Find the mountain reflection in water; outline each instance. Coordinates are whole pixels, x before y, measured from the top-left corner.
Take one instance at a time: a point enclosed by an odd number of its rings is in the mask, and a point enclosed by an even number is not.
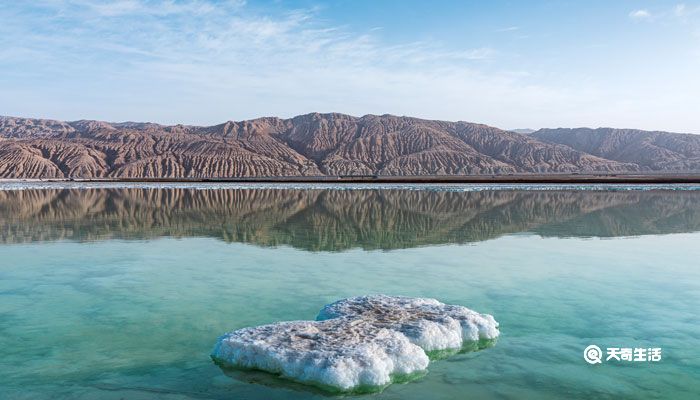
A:
[[[161,237],[211,237],[226,241],[268,246],[284,245],[311,251],[339,251],[353,248],[374,249],[393,249],[432,245],[477,242],[520,232],[559,237],[607,237],[692,232],[700,230],[700,191],[536,191],[502,190],[465,192],[380,189],[335,190],[329,189],[225,189],[204,190],[181,188],[101,188],[97,189],[38,189],[0,191],[0,242],[5,243],[66,240],[83,241],[114,239],[147,239]]]

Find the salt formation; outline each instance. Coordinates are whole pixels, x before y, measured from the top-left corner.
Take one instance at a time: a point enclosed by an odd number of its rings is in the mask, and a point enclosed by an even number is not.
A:
[[[224,366],[263,370],[294,380],[326,388],[344,391],[369,390],[386,386],[394,380],[424,371],[429,363],[428,352],[462,349],[465,344],[494,339],[499,335],[498,324],[491,315],[478,313],[462,306],[448,305],[432,299],[377,295],[348,298],[325,306],[320,312],[316,321],[293,321],[240,329],[220,337],[212,353],[212,358]]]

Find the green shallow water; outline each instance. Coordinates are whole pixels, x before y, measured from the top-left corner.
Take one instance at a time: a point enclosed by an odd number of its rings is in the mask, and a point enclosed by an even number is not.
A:
[[[313,319],[322,305],[344,297],[376,293],[430,297],[494,315],[501,325],[502,335],[493,347],[430,362],[428,374],[408,383],[392,385],[380,393],[353,397],[382,399],[547,398],[697,398],[700,388],[700,191],[644,191],[502,190],[470,192],[382,190],[226,189],[209,190],[129,188],[0,190],[0,397],[12,399],[264,399],[327,398],[326,394],[261,373],[223,371],[208,358],[217,336],[232,329],[284,320]],[[604,347],[659,347],[664,350],[661,362],[611,362],[593,366],[583,361],[583,349],[591,343]]]

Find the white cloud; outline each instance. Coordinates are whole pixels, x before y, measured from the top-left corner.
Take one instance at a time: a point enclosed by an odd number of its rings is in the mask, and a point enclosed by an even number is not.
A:
[[[681,3],[676,5],[673,9],[672,14],[676,17],[685,22],[689,22],[693,17],[697,17],[700,13],[700,6],[692,6],[690,7],[683,3]]]
[[[137,12],[144,11],[144,5],[135,0],[121,0],[119,1],[115,1],[104,3],[97,3],[85,2],[84,5],[91,8],[95,12],[101,16],[106,16],[106,17],[122,15]]]
[[[649,19],[653,16],[652,15],[648,10],[644,9],[637,9],[639,10],[634,10],[629,13],[629,17],[633,19],[640,20],[645,19]]]
[[[96,0],[38,0],[37,2],[64,12],[79,13],[86,16],[102,18],[130,16],[138,15],[145,16],[166,16],[176,14],[190,14],[199,15],[209,13],[224,7],[233,8],[241,7],[245,4],[245,0],[229,0],[213,3],[203,0],[110,0],[106,1]]]
[[[629,17],[636,20],[652,20],[656,21],[673,19],[673,17],[687,23],[690,17],[700,13],[700,6],[692,6],[690,7],[684,3],[680,3],[670,8],[660,10],[656,13],[653,14],[646,9],[642,9],[634,10],[629,13]]]
[[[682,17],[685,13],[687,8],[685,4],[682,3],[677,5],[674,8],[674,14],[679,17]]]
[[[483,75],[476,72],[480,63],[488,63],[499,54],[490,47],[449,48],[434,42],[419,41],[387,45],[378,40],[376,30],[354,33],[343,27],[329,26],[318,18],[314,10],[296,10],[265,15],[247,11],[241,2],[215,3],[192,0],[156,2],[137,0],[101,2],[91,0],[43,1],[63,16],[57,20],[52,12],[41,18],[32,15],[33,23],[42,24],[48,31],[14,32],[16,37],[6,36],[8,43],[21,40],[23,47],[33,51],[15,52],[12,62],[31,64],[30,54],[37,53],[47,55],[42,67],[60,72],[51,77],[50,86],[61,86],[60,82],[82,81],[110,94],[110,103],[127,96],[132,104],[145,96],[159,96],[159,92],[182,91],[191,99],[216,99],[226,110],[212,107],[186,122],[215,122],[229,118],[276,114],[282,115],[327,109],[350,112],[413,112],[428,116],[428,108],[409,106],[440,97],[440,91],[454,92],[451,96],[467,96],[490,82],[500,87],[512,85],[511,78],[501,79],[496,72]],[[154,115],[145,119],[170,120],[185,113],[175,107],[164,107],[160,112],[157,106],[148,110]],[[163,96],[162,101],[176,102],[178,98]],[[455,107],[462,107],[466,102],[454,100]],[[221,98],[234,93],[236,98]]]

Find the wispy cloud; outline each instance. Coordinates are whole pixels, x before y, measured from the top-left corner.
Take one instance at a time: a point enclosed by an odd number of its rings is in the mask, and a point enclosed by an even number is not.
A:
[[[674,14],[679,17],[684,16],[687,10],[687,8],[685,4],[681,3],[676,5],[673,10]]]
[[[193,99],[207,98],[227,109],[213,107],[206,123],[229,117],[245,103],[245,111],[239,117],[273,114],[286,115],[314,110],[383,111],[426,114],[414,105],[429,99],[455,96],[454,107],[462,107],[468,102],[455,100],[491,83],[502,92],[512,84],[515,92],[516,80],[493,73],[479,73],[481,63],[489,63],[499,55],[495,49],[483,46],[448,47],[434,41],[416,41],[394,44],[383,43],[377,35],[382,31],[353,32],[342,26],[333,26],[319,18],[315,9],[303,9],[264,13],[251,11],[242,1],[210,2],[195,0],[171,1],[123,0],[104,2],[92,0],[40,0],[42,5],[34,14],[17,13],[13,16],[26,22],[0,28],[0,46],[13,55],[0,60],[0,67],[14,65],[15,81],[33,72],[33,80],[44,73],[47,87],[78,80],[113,93],[110,102],[123,96],[138,99],[145,95],[176,91]],[[35,53],[44,55],[41,65],[33,64]],[[540,89],[532,87],[520,93],[535,92]],[[123,82],[117,88],[106,82]],[[22,65],[33,65],[29,69],[18,67]],[[31,26],[41,26],[41,29],[27,29]]]
[[[518,26],[508,26],[510,27],[500,28],[502,29],[497,29],[496,32],[509,32],[516,31],[520,29]]]
[[[169,0],[110,0],[106,1],[92,0],[38,0],[47,4],[66,11],[92,13],[96,16],[101,17],[116,17],[134,15],[166,16],[176,14],[191,14],[198,15],[210,13],[223,6],[230,7],[241,7],[246,3],[242,0],[229,0],[220,2],[218,6],[209,2],[201,0],[185,0],[181,1]]]
[[[679,3],[670,8],[660,9],[653,13],[646,9],[642,9],[634,10],[629,13],[629,17],[636,20],[660,21],[665,20],[680,20],[686,22],[692,17],[700,14],[700,6],[695,5],[693,6],[689,6],[684,3]]]
[[[648,10],[644,9],[637,9],[639,10],[634,10],[629,13],[630,18],[638,20],[651,19],[652,15]]]
[[[54,57],[56,62],[66,61],[62,55],[79,53],[95,57],[108,57],[114,53],[144,56],[126,61],[142,65],[149,63],[172,63],[198,66],[203,71],[220,66],[234,70],[257,64],[256,73],[263,74],[269,71],[297,68],[302,71],[318,68],[327,69],[340,66],[377,67],[448,65],[466,66],[459,63],[490,59],[497,54],[495,50],[485,47],[458,49],[444,48],[433,43],[413,42],[389,46],[381,44],[373,35],[373,29],[363,34],[354,34],[340,27],[326,26],[318,22],[314,10],[294,10],[271,15],[261,15],[245,12],[240,1],[210,3],[195,0],[155,2],[143,0],[124,0],[105,2],[86,0],[48,1],[47,7],[59,12],[60,18],[56,19],[49,13],[43,16],[46,32],[14,32],[28,48],[43,50]],[[122,21],[128,17],[128,25]]]
[[[675,6],[672,13],[674,16],[683,20],[686,21],[690,18],[700,16],[700,6],[697,5],[693,6],[689,6],[684,3],[680,3]]]

